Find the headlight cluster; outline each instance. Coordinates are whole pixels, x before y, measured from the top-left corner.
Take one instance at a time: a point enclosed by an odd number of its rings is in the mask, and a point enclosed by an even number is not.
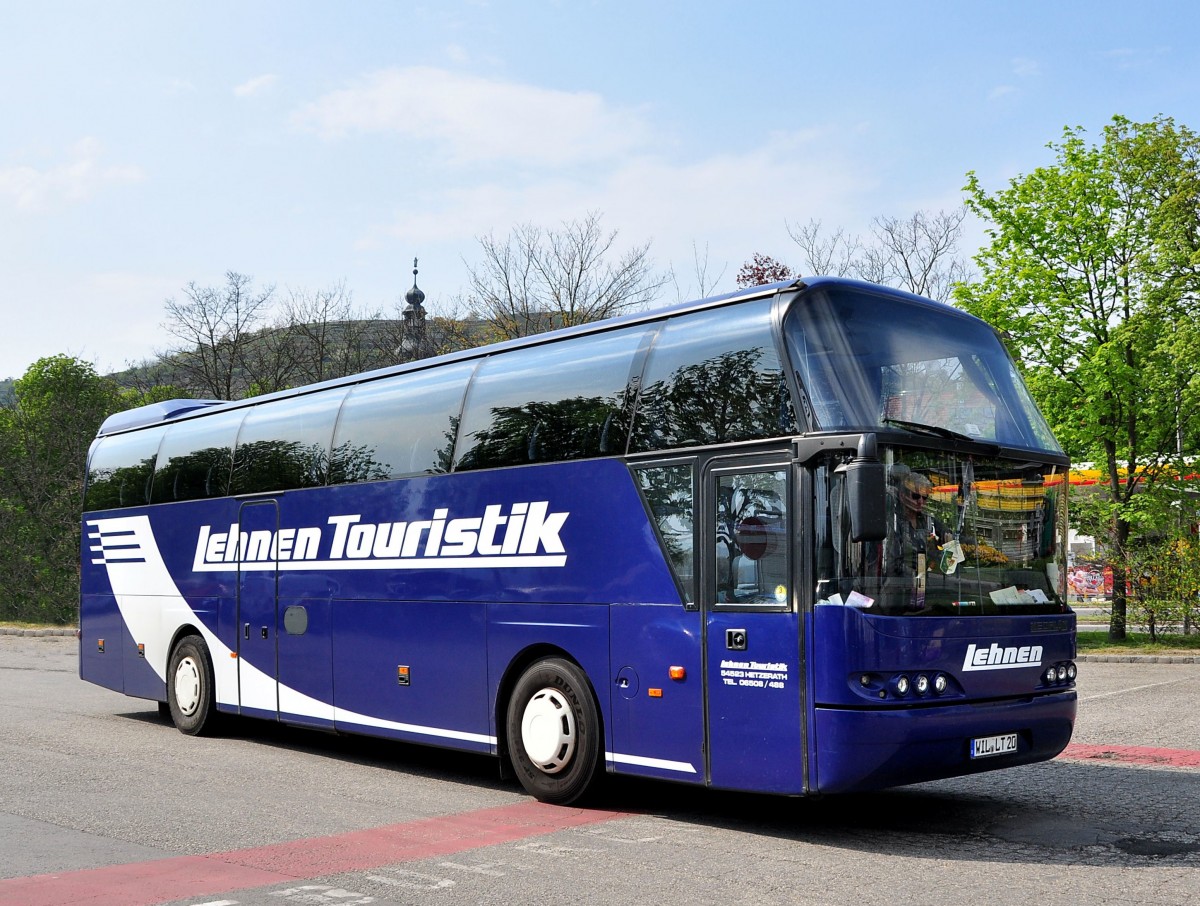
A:
[[[917,696],[925,696],[930,694],[941,695],[945,693],[949,687],[949,681],[946,675],[942,673],[937,673],[932,675],[921,673],[910,678],[907,674],[901,674],[893,678],[892,685],[894,692],[902,698],[914,692]]]
[[[889,691],[895,698],[941,696],[954,689],[948,674],[937,672],[936,673],[898,674],[888,677],[880,677],[876,675],[864,673],[859,676],[859,685],[863,691],[874,693],[880,698],[888,698]]]
[[[1045,685],[1056,686],[1065,686],[1075,682],[1077,675],[1076,665],[1071,660],[1047,666],[1042,676]]]

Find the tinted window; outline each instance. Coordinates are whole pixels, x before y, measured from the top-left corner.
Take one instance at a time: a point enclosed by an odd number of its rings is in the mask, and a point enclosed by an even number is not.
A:
[[[330,443],[339,406],[346,392],[343,388],[300,397],[275,401],[251,409],[242,426],[235,451],[230,493],[235,494],[256,493],[325,485],[328,472]]]
[[[818,429],[874,430],[891,426],[903,429],[944,428],[969,438],[1061,453],[1060,449],[994,331],[984,323],[943,305],[859,290],[837,288],[806,293],[793,303],[785,321],[785,332],[792,359],[801,376]]]
[[[472,384],[464,414],[455,469],[483,468],[624,454],[627,437],[626,391],[631,369],[648,327],[637,327],[508,353],[483,361]]]
[[[816,469],[816,594],[821,603],[859,607],[884,616],[953,617],[1066,613],[1067,483],[1059,467],[954,453],[881,447],[880,456],[888,465],[886,506],[887,536],[882,542],[852,542],[842,458],[831,458]]]
[[[685,602],[696,602],[695,589],[694,541],[694,493],[693,468],[690,464],[638,467],[635,472],[651,511],[669,563],[683,591]]]
[[[715,553],[716,603],[749,606],[786,606],[789,602],[788,526],[787,511],[787,470],[776,469],[721,476],[717,480],[715,524],[716,549]]]
[[[99,440],[94,447],[89,461],[88,484],[85,499],[85,511],[142,505],[149,502],[150,492],[157,451],[164,432],[162,427],[107,437]]]
[[[338,420],[330,468],[330,483],[338,483],[377,480],[423,473],[439,473],[449,471],[457,423],[465,391],[474,367],[473,362],[390,378],[356,386],[350,391]]]
[[[176,423],[168,427],[159,452],[152,493],[152,502],[157,503],[224,496],[228,493],[234,441],[247,410],[241,409]]]
[[[647,451],[782,436],[796,433],[796,421],[778,352],[773,340],[770,319],[771,299],[669,319],[655,343],[644,374],[629,452]]]

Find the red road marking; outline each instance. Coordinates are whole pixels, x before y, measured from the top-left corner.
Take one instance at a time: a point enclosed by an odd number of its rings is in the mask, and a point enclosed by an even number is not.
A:
[[[1072,760],[1105,761],[1128,764],[1175,767],[1200,767],[1200,751],[1170,749],[1136,746],[1074,744],[1069,744],[1059,757]]]
[[[228,892],[442,856],[624,817],[624,813],[562,808],[534,802],[511,805],[330,836],[200,856],[186,856],[70,872],[0,880],[0,906],[144,906],[182,898],[217,895]]]

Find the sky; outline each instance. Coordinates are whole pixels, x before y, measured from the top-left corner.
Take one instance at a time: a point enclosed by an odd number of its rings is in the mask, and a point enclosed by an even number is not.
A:
[[[698,294],[697,256],[714,291],[731,291],[740,266],[758,251],[796,266],[802,258],[787,229],[818,219],[825,231],[865,232],[874,218],[956,209],[970,170],[992,191],[1054,159],[1046,145],[1079,126],[1096,142],[1115,114],[1143,123],[1161,114],[1200,130],[1200,6],[1183,2],[1108,0],[992,3],[655,0],[494,0],[308,2],[304,0],[0,1],[0,377],[18,377],[40,357],[67,353],[110,372],[175,348],[163,306],[190,285],[219,286],[229,270],[248,275],[279,298],[345,285],[361,312],[395,309],[413,282],[412,261],[433,314],[462,310],[469,267],[480,263],[480,237],[506,238],[519,224],[553,229],[596,213],[621,250],[648,242],[655,268],[676,272],[660,300],[665,304]],[[971,256],[984,240],[984,224],[969,221],[961,254]]]

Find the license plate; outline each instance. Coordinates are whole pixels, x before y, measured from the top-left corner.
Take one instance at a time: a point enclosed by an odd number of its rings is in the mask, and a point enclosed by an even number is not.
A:
[[[970,752],[970,758],[974,759],[1012,753],[1017,751],[1018,745],[1018,733],[1013,733],[971,739]]]

